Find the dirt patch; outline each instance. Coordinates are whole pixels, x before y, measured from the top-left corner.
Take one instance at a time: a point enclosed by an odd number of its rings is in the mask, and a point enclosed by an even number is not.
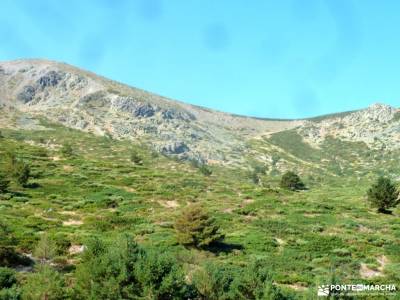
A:
[[[83,252],[85,250],[85,246],[81,245],[71,245],[68,250],[68,253],[72,255],[78,254]]]
[[[303,216],[305,217],[312,218],[320,216],[322,214],[314,213],[304,213]]]
[[[247,198],[243,200],[243,203],[246,204],[250,204],[254,202],[254,199],[248,198]]]
[[[74,169],[74,167],[69,165],[63,165],[63,170],[67,172],[72,172]]]
[[[115,187],[121,188],[128,192],[136,192],[136,190],[134,188],[126,186],[117,186]]]
[[[376,270],[374,270],[368,267],[365,263],[361,263],[360,268],[360,276],[363,278],[370,278],[380,276],[382,275],[380,271]]]
[[[58,213],[61,213],[59,214],[66,215],[70,215],[74,216],[78,214],[74,211],[62,211]]]
[[[373,231],[369,228],[363,225],[360,225],[358,228],[359,231],[363,233],[372,233]]]
[[[360,274],[362,278],[370,278],[374,277],[383,276],[383,272],[385,267],[389,261],[389,259],[384,255],[381,256],[377,258],[377,262],[379,263],[379,267],[375,270],[368,267],[365,263],[361,263],[360,268]]]
[[[79,220],[75,220],[71,219],[67,221],[65,221],[63,222],[63,226],[79,226],[83,224],[83,222]]]
[[[389,262],[389,259],[384,255],[383,255],[379,257],[378,256],[377,260],[380,265],[380,267],[378,268],[380,271],[384,271],[383,270],[388,262]]]
[[[58,156],[54,156],[50,158],[54,161],[59,161],[62,159]]]
[[[307,288],[298,284],[279,284],[279,286],[285,287],[298,291],[306,291],[307,289]]]
[[[169,208],[178,208],[180,206],[178,202],[174,200],[169,200],[171,201],[158,201],[158,203],[164,207]]]

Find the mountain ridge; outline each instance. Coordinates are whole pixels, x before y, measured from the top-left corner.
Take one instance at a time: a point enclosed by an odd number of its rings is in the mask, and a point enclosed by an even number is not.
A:
[[[310,118],[289,120],[265,119],[226,113],[174,100],[123,84],[75,67],[68,64],[45,60],[32,59],[0,62],[0,105],[9,112],[3,115],[1,123],[11,123],[12,115],[21,114],[33,119],[45,118],[68,127],[120,139],[126,139],[147,144],[156,151],[182,159],[195,160],[204,163],[231,166],[246,166],[255,161],[281,170],[294,167],[288,160],[278,166],[271,157],[277,152],[274,147],[279,146],[286,155],[288,145],[279,145],[283,138],[294,139],[312,149],[320,149],[329,138],[342,142],[362,143],[373,150],[384,148],[393,150],[400,148],[400,125],[397,108],[382,104],[374,104],[365,109]],[[14,121],[12,126],[18,127],[18,122]],[[278,145],[274,145],[276,139],[280,140]]]

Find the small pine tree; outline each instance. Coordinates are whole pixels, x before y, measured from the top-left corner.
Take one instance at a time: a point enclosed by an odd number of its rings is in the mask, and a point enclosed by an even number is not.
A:
[[[34,251],[34,255],[39,259],[41,263],[45,263],[53,258],[56,252],[56,250],[54,246],[50,240],[48,234],[44,233],[41,237]]]
[[[201,160],[191,159],[190,162],[192,166],[198,169],[202,174],[206,176],[210,176],[212,174],[212,170],[209,167],[205,162]]]
[[[26,185],[29,179],[30,175],[30,169],[29,165],[21,161],[16,161],[16,162],[14,165],[13,176],[19,184],[23,186]]]
[[[8,180],[4,174],[0,174],[0,193],[3,193],[7,191],[10,181]]]
[[[282,177],[281,180],[280,185],[282,188],[294,191],[299,190],[305,189],[305,185],[304,184],[301,180],[299,176],[295,173],[291,171],[287,171]]]
[[[142,165],[143,163],[143,161],[141,157],[137,151],[135,150],[131,150],[130,154],[130,158],[131,162],[135,163],[133,164]]]
[[[377,208],[378,212],[386,213],[389,212],[389,209],[395,207],[399,202],[398,197],[399,199],[399,192],[396,187],[394,183],[388,178],[383,177],[379,177],[375,183],[371,186],[367,193],[368,200],[373,206]]]
[[[0,132],[0,139],[4,138],[4,137],[1,131]]]
[[[18,159],[17,158],[14,152],[9,151],[6,154],[7,163],[6,164],[5,169],[11,176],[15,181],[21,185],[26,185],[29,179],[30,175],[30,169],[29,165],[22,161]]]
[[[267,170],[267,169],[265,166],[258,163],[254,164],[256,165],[253,165],[253,170],[251,171],[250,176],[251,179],[254,184],[261,185],[262,183],[262,175],[265,175]]]
[[[205,164],[201,164],[199,167],[200,172],[204,175],[206,176],[210,176],[212,174],[212,170],[206,165]]]
[[[65,157],[70,157],[74,155],[74,151],[72,145],[69,143],[64,143],[61,148],[60,150],[61,154]]]
[[[193,205],[188,207],[176,221],[174,225],[177,234],[177,238],[178,242],[184,245],[189,246],[193,246],[199,248],[203,248],[208,246],[213,243],[221,241],[224,237],[224,235],[220,233],[219,226],[215,222],[215,220],[208,215],[199,205]]]
[[[66,299],[66,292],[65,283],[64,279],[61,274],[48,265],[38,265],[35,270],[35,272],[28,275],[26,280],[22,288],[22,299],[50,299],[59,300]]]

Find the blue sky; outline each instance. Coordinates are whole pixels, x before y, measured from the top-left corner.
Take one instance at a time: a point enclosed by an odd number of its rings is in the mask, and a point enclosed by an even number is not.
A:
[[[2,0],[0,4],[0,60],[27,58],[44,58],[66,62],[92,71],[121,82],[179,100],[228,112],[263,117],[298,118],[361,108],[378,101],[400,107],[400,21],[399,17],[400,1],[382,0],[255,0],[251,1],[213,0],[104,0],[34,1]]]

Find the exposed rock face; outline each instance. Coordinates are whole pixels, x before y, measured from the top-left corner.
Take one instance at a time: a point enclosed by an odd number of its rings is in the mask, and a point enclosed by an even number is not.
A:
[[[49,72],[38,79],[37,83],[40,88],[43,89],[47,87],[52,87],[56,86],[64,77],[65,75],[66,74],[62,72],[50,71]]]
[[[358,124],[375,123],[386,123],[393,119],[394,115],[398,110],[395,108],[384,104],[376,103],[364,110],[353,113],[343,118],[343,122],[354,125]]]
[[[161,152],[165,154],[181,154],[186,152],[190,150],[189,149],[184,142],[180,141],[178,141],[173,143],[165,145],[161,148]]]
[[[311,144],[318,146],[322,142],[328,137],[332,137],[347,141],[365,142],[369,146],[373,148],[381,148],[383,142],[389,149],[395,149],[400,148],[400,135],[399,131],[400,127],[400,123],[394,119],[399,110],[388,105],[376,103],[365,109],[349,114],[343,117],[339,117],[322,121],[317,123],[313,122],[308,122],[303,126],[298,128],[298,132]]]
[[[175,109],[169,108],[170,109],[163,110],[161,114],[164,119],[169,120],[175,119],[187,121],[192,121],[196,119],[194,115],[187,112],[181,111],[179,111]]]
[[[383,146],[392,149],[400,148],[400,118],[398,109],[382,104],[376,104],[366,109],[340,116],[327,118],[317,121],[308,120],[284,121],[264,120],[232,115],[175,101],[111,81],[65,64],[38,60],[27,60],[0,63],[0,106],[2,110],[7,109],[8,114],[0,114],[0,123],[10,124],[10,115],[21,114],[33,119],[43,117],[66,126],[102,135],[106,134],[118,139],[128,139],[145,142],[158,151],[168,155],[210,163],[238,166],[248,165],[248,159],[257,160],[279,170],[284,170],[292,165],[288,164],[288,160],[293,159],[285,150],[270,144],[268,140],[271,134],[291,129],[296,131],[306,143],[317,148],[329,137],[347,141],[363,141],[370,147],[379,149]],[[286,159],[280,158],[283,152]]]
[[[33,100],[34,97],[36,92],[35,88],[33,86],[27,85],[28,86],[24,86],[22,91],[17,95],[18,100],[22,101],[23,103],[27,103]]]
[[[130,97],[119,97],[113,101],[112,105],[115,110],[122,112],[127,112],[131,114],[135,117],[152,117],[155,113],[156,112],[156,108],[149,104],[144,102],[138,101]]]

